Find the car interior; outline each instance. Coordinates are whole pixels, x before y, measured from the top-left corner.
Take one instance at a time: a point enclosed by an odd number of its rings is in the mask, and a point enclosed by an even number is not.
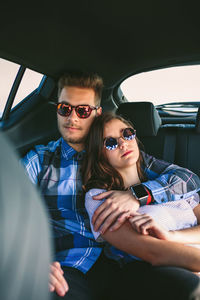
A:
[[[10,300],[11,299],[29,299],[33,300],[38,299],[49,299],[48,282],[49,265],[52,255],[52,246],[50,240],[50,233],[47,212],[41,200],[39,193],[31,183],[20,166],[15,152],[12,146],[5,136],[1,132],[0,137],[1,148],[0,146],[0,174],[1,172],[0,181],[0,248],[1,259],[0,266],[0,299]]]
[[[41,2],[38,8],[35,4],[21,5],[17,2],[9,6],[4,5],[2,9],[2,17],[0,21],[0,59],[19,64],[19,69],[12,84],[4,107],[1,112],[0,126],[3,137],[1,143],[1,149],[7,152],[4,157],[14,156],[16,161],[25,154],[37,144],[47,144],[50,140],[54,140],[60,137],[57,127],[56,108],[50,102],[57,102],[57,80],[63,72],[71,70],[96,71],[104,80],[104,89],[102,97],[102,105],[103,111],[112,111],[129,119],[133,124],[146,152],[157,157],[189,169],[200,176],[200,161],[199,157],[200,141],[200,92],[198,101],[185,102],[184,106],[180,98],[177,104],[187,107],[194,107],[195,111],[191,113],[163,109],[162,105],[155,105],[153,100],[150,96],[148,101],[142,99],[129,101],[123,93],[120,87],[122,82],[132,76],[150,71],[182,66],[195,66],[200,64],[200,41],[199,34],[200,22],[197,6],[177,0],[167,2],[142,0],[108,1],[63,1],[52,4],[46,1]],[[17,104],[13,105],[15,97],[27,68],[43,75],[40,84]],[[16,183],[15,178],[22,176],[20,168],[18,175],[12,171],[15,167],[1,163],[1,178],[6,170],[10,168],[10,177],[4,187],[15,190],[16,184],[23,187],[23,182]],[[36,221],[41,218],[46,220],[46,216],[38,216],[38,209],[34,208]],[[0,246],[8,234],[0,234]],[[26,299],[18,296],[6,299]],[[45,299],[45,295],[41,298],[35,295],[33,299]],[[0,206],[7,200],[1,197]],[[32,224],[33,230],[37,230],[37,224]],[[49,239],[44,242],[48,247]],[[25,237],[21,236],[23,244]],[[48,265],[48,259],[43,263]],[[23,207],[24,203],[18,203]],[[12,182],[11,187],[8,182]]]

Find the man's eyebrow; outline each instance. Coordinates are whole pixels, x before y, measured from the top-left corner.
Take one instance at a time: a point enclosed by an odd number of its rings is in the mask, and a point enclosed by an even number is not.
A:
[[[58,98],[58,103],[70,104],[68,102],[64,100],[59,100]]]

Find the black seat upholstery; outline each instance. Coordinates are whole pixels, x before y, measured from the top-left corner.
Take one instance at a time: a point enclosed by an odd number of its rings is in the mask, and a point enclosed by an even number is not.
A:
[[[141,137],[152,136],[156,136],[159,129],[161,125],[161,119],[157,111],[154,106],[151,102],[133,102],[129,103],[124,103],[119,106],[116,112],[117,114],[121,115],[132,122],[137,131],[137,135]]]
[[[186,126],[188,127],[183,127],[178,129],[177,140],[177,151],[178,155],[177,156],[176,163],[191,170],[199,176],[200,176],[200,131],[194,126]]]
[[[136,128],[137,136],[142,143],[146,152],[155,156],[159,158],[163,158],[165,142],[165,137],[167,133],[170,129],[166,128],[161,130],[161,123],[162,125],[161,119],[156,109],[153,104],[154,103],[148,102],[132,102],[130,103],[124,103],[119,106],[116,113],[119,114],[133,123],[134,127]],[[164,130],[164,135],[163,133]]]
[[[27,176],[26,175],[15,153],[11,150],[12,148],[1,132],[0,137],[0,203],[0,293],[0,299],[5,300],[49,300],[48,284],[49,268],[51,254],[51,249],[47,215],[39,195]]]
[[[160,117],[152,103],[148,102],[139,102],[133,103],[125,103],[120,105],[116,112],[117,113],[130,120],[135,126],[137,131],[137,135],[144,145],[144,150],[148,153],[154,156],[187,168],[191,170],[200,176],[200,160],[199,156],[200,150],[200,108],[198,112],[196,122],[196,127],[192,124],[169,124],[161,125]]]

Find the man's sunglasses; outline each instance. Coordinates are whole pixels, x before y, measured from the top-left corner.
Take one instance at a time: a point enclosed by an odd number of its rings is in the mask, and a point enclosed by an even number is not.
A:
[[[51,103],[57,106],[57,112],[60,116],[67,117],[71,114],[73,109],[75,109],[75,111],[78,117],[84,119],[88,118],[93,110],[96,110],[100,107],[96,107],[89,105],[81,105],[73,106],[65,102],[53,103],[52,101]]]
[[[119,138],[108,137],[104,139],[104,147],[108,150],[115,150],[119,145],[118,140]],[[124,140],[128,141],[133,140],[136,136],[136,130],[135,130],[132,128],[127,128],[123,129],[121,136]]]

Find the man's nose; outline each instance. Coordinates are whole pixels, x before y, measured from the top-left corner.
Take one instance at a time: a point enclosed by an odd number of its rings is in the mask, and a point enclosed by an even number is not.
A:
[[[77,120],[78,118],[77,114],[76,113],[75,108],[72,108],[71,114],[68,116],[68,119],[73,120]]]

